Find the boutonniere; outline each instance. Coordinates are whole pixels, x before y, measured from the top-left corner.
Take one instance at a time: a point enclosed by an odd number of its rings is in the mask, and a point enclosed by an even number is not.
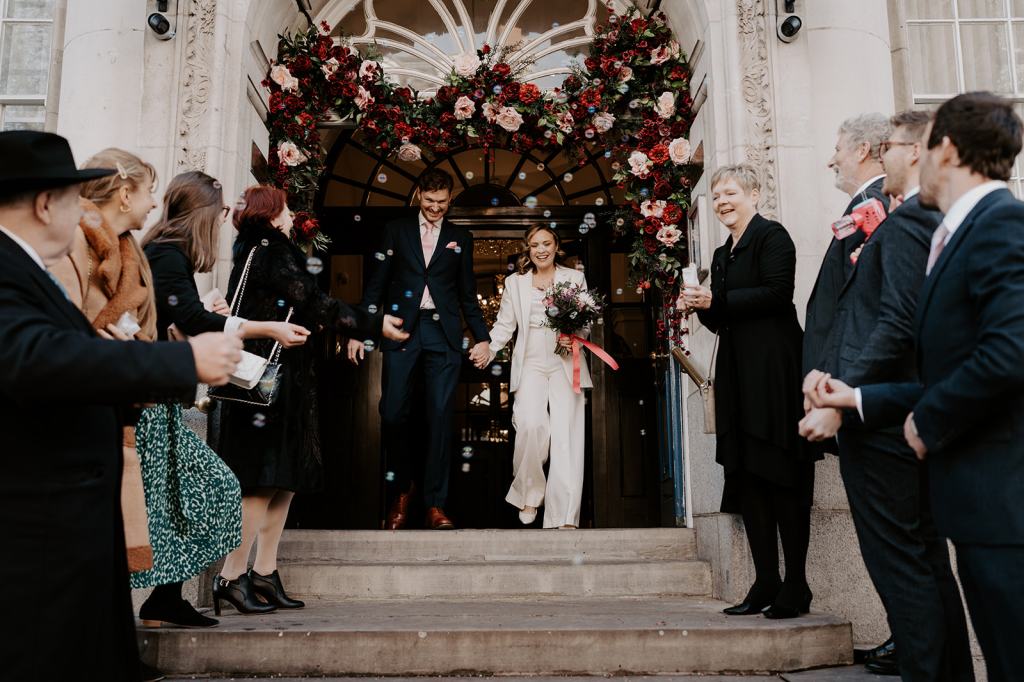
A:
[[[445,248],[454,250],[459,248],[457,243],[456,241],[452,241],[447,244]]]

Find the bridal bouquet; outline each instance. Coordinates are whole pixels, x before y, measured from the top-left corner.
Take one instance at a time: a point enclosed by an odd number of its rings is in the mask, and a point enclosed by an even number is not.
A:
[[[555,352],[564,356],[572,355],[573,367],[573,389],[575,393],[581,393],[581,363],[580,356],[581,348],[586,348],[616,371],[618,368],[616,361],[600,347],[586,340],[580,336],[596,322],[600,322],[604,307],[603,298],[588,291],[583,285],[566,282],[556,282],[545,293],[544,304],[546,308],[546,325],[555,331],[562,337],[567,337],[572,341],[569,348],[556,344]]]
[[[546,325],[563,336],[576,337],[590,328],[602,315],[604,303],[602,298],[591,293],[583,285],[566,282],[556,282],[546,291],[543,303],[546,308]],[[556,354],[565,355],[571,354],[571,349],[558,344],[555,349]]]

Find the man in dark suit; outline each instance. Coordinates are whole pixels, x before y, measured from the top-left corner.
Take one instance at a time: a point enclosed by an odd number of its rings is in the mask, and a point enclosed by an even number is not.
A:
[[[946,541],[936,533],[928,501],[927,472],[903,438],[898,427],[868,429],[853,418],[838,433],[840,468],[865,564],[886,609],[898,656],[867,660],[868,671],[880,674],[900,674],[905,681],[973,680],[973,668],[961,598],[951,569]],[[923,283],[931,237],[943,216],[920,206],[918,194],[922,136],[932,116],[926,112],[909,111],[893,116],[891,137],[880,145],[885,172],[884,193],[902,202],[861,246],[852,272],[840,292],[833,330],[827,345],[831,356],[822,369],[851,384],[917,381],[913,334],[913,319],[918,294]],[[814,408],[801,421],[800,433],[814,442],[836,432],[842,421],[842,412],[833,408]]]
[[[178,399],[192,401],[197,380],[222,385],[240,358],[241,340],[222,334],[203,335],[185,343],[122,342],[97,338],[88,322],[45,268],[66,256],[81,215],[78,188],[83,181],[117,172],[113,170],[76,170],[67,140],[49,133],[18,131],[0,133],[0,330],[0,432],[3,438],[0,484],[0,527],[5,535],[0,577],[11,622],[0,640],[0,659],[5,679],[36,680],[83,676],[93,679],[134,681],[140,678],[120,504],[122,461],[122,428],[118,405]]]
[[[1018,680],[1024,667],[1024,649],[1018,643],[1024,628],[1024,416],[1024,204],[1014,198],[1006,186],[1016,156],[1021,152],[1023,125],[1010,102],[989,93],[967,93],[943,103],[929,127],[921,174],[920,205],[940,208],[946,215],[931,241],[925,283],[919,297],[914,326],[920,381],[863,386],[856,389],[823,373],[807,384],[805,396],[815,405],[856,410],[867,427],[903,422],[904,438],[921,461],[927,457],[932,508],[938,533],[954,541],[958,570],[971,618],[992,680]]]
[[[485,352],[490,336],[477,300],[473,261],[473,240],[470,232],[444,221],[450,202],[454,179],[441,169],[428,169],[418,180],[419,214],[394,221],[385,226],[382,244],[375,257],[379,262],[368,281],[361,304],[369,310],[380,308],[405,320],[410,336],[405,342],[385,341],[381,344],[384,355],[381,399],[382,439],[396,494],[387,519],[387,529],[402,529],[407,522],[414,477],[413,447],[424,447],[422,493],[427,512],[427,526],[433,529],[454,528],[443,509],[447,497],[450,462],[454,394],[468,340],[463,343],[463,316],[476,341],[472,354]],[[418,420],[413,420],[413,389],[417,377],[422,377],[425,390],[424,420],[427,434],[413,433]],[[353,339],[348,346],[348,358],[356,364],[363,357],[365,343]]]

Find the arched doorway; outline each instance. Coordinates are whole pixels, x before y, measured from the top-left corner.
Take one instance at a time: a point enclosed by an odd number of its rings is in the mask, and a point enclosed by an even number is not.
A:
[[[655,370],[650,356],[658,350],[654,337],[655,308],[627,284],[627,250],[610,230],[609,213],[623,197],[611,183],[610,154],[599,148],[578,162],[557,151],[523,155],[502,149],[463,148],[436,157],[427,152],[417,161],[399,161],[368,147],[344,121],[322,131],[331,151],[316,203],[321,222],[332,241],[325,277],[334,295],[353,302],[361,297],[363,276],[374,266],[378,230],[390,219],[410,210],[415,179],[427,166],[442,166],[458,179],[450,219],[474,231],[478,294],[485,311],[496,312],[503,280],[524,228],[537,221],[550,224],[562,234],[574,263],[586,269],[590,285],[608,294],[611,303],[605,327],[594,334],[620,361],[623,371],[615,374],[593,365],[598,387],[589,398],[588,463],[583,525],[618,526],[674,525],[680,516],[673,513],[670,459],[680,453],[658,434],[670,406],[659,400],[663,370]],[[554,5],[529,0],[485,2],[462,0],[424,3],[348,1],[327,3],[325,19],[341,28],[355,45],[374,45],[387,72],[427,97],[450,66],[449,56],[484,44],[511,50],[510,62],[522,60],[525,80],[553,88],[572,70],[571,60],[584,52],[593,33],[597,0],[574,0]],[[382,490],[387,473],[381,463],[377,411],[380,358],[374,355],[366,367],[355,371],[340,358],[343,339],[324,349],[328,369],[325,376],[323,412],[339,418],[323,420],[328,494],[299,504],[292,517],[297,525],[354,528],[378,528],[383,516]],[[502,502],[511,467],[510,398],[501,380],[507,368],[493,375],[477,373],[466,363],[461,390],[450,514],[461,527],[515,525],[513,510]]]

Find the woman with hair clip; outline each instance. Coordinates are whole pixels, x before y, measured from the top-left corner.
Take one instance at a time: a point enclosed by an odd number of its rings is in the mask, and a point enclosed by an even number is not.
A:
[[[474,359],[478,369],[487,366],[518,330],[512,356],[510,389],[514,394],[513,421],[516,431],[513,460],[513,482],[505,500],[519,509],[520,521],[526,525],[533,523],[541,504],[545,507],[543,526],[547,528],[577,528],[579,520],[584,475],[585,401],[583,395],[575,393],[572,386],[573,366],[571,357],[554,353],[556,343],[571,348],[571,340],[561,337],[545,324],[545,291],[556,282],[566,281],[586,287],[584,273],[556,264],[562,254],[559,236],[552,229],[537,225],[526,230],[517,271],[506,278],[497,318],[492,330],[489,355]],[[581,361],[581,386],[589,389],[593,385],[586,363]],[[546,482],[543,467],[550,456],[551,461]]]
[[[150,515],[150,531],[156,555],[154,569],[132,575],[132,587],[156,586],[140,610],[140,617],[147,626],[167,623],[180,626],[209,627],[218,622],[196,611],[181,595],[182,582],[195,575],[240,544],[240,493],[237,480],[216,454],[183,423],[181,405],[163,404],[146,409],[139,425],[139,447]],[[228,213],[220,183],[202,172],[185,172],[171,179],[164,196],[162,217],[143,239],[144,250],[152,269],[157,317],[155,327],[160,340],[197,335],[204,332],[238,330],[243,338],[272,338],[287,346],[302,345],[309,331],[299,326],[278,321],[253,321],[225,316],[228,306],[222,298],[211,303],[212,311],[203,306],[194,278],[195,272],[209,272],[215,264],[219,230]],[[262,604],[262,610],[273,610],[272,605]]]
[[[242,544],[228,555],[212,589],[216,614],[224,600],[244,614],[265,603],[277,608],[302,608],[304,603],[287,596],[277,570],[277,549],[295,492],[312,492],[320,488],[322,475],[314,354],[309,345],[280,353],[280,385],[275,402],[267,408],[226,401],[220,402],[220,427],[216,449],[238,477],[242,488]],[[232,219],[237,230],[230,290],[237,291],[244,276],[244,290],[237,304],[238,312],[257,317],[284,316],[292,311],[295,319],[313,329],[333,328],[355,338],[379,340],[381,336],[400,341],[409,335],[399,329],[402,321],[390,315],[365,313],[327,295],[319,287],[315,275],[323,266],[308,257],[291,239],[293,222],[285,191],[269,186],[253,186],[245,191]],[[268,343],[247,344],[249,351],[267,357],[270,350]],[[257,551],[251,571],[247,563],[254,542]]]

